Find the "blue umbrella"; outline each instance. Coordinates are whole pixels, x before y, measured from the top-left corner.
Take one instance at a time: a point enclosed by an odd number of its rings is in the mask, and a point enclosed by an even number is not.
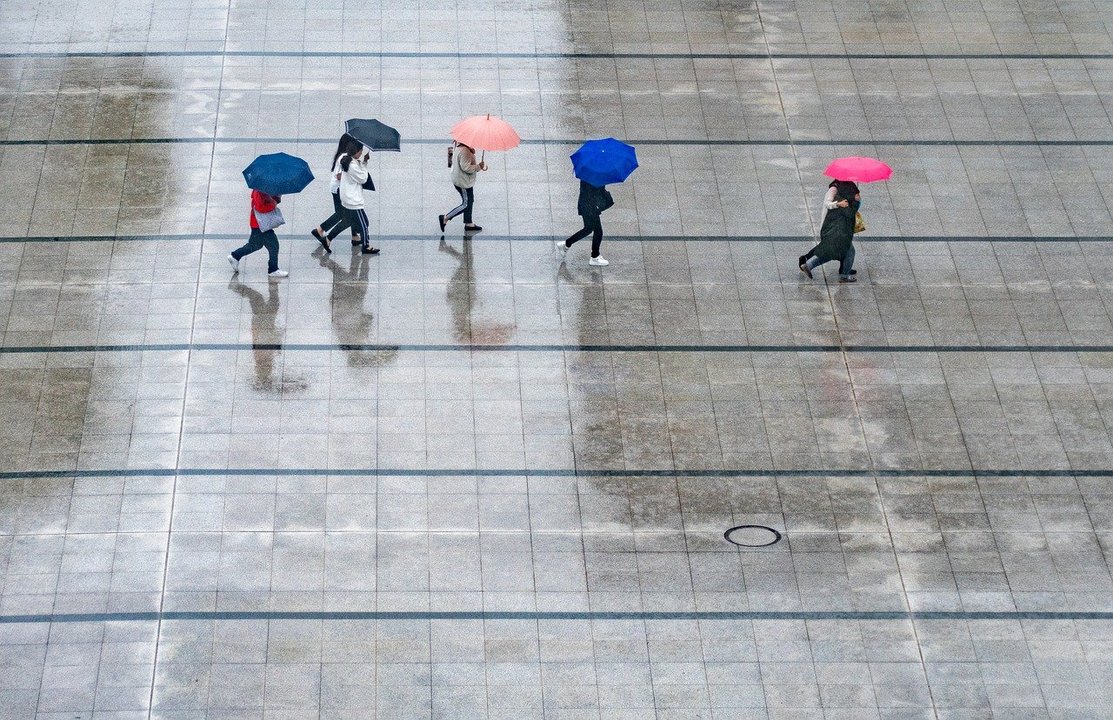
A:
[[[588,140],[571,157],[575,176],[591,185],[601,187],[610,184],[624,182],[638,166],[634,147],[613,138],[596,140]]]
[[[243,172],[246,183],[251,189],[277,196],[300,192],[314,179],[308,164],[302,159],[282,152],[258,156]]]

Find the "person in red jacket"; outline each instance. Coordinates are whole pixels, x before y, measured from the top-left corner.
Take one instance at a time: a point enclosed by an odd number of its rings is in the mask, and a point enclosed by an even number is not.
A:
[[[288,277],[288,272],[278,268],[279,242],[273,228],[283,223],[280,212],[276,218],[269,216],[265,218],[267,230],[260,230],[259,216],[276,212],[282,196],[272,196],[253,189],[251,196],[251,210],[250,219],[251,234],[247,243],[232,252],[227,258],[235,274],[239,272],[239,261],[245,256],[265,247],[268,252],[268,275],[272,278]]]

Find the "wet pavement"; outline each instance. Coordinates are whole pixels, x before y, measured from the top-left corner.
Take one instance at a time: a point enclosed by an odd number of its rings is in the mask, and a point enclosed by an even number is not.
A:
[[[1113,702],[1113,488],[1113,306],[1111,214],[1113,7],[1097,2],[998,4],[629,1],[601,3],[378,4],[161,0],[0,2],[0,718],[488,718],[720,720],[1108,719]],[[233,277],[223,257],[246,238],[247,194],[239,171],[258,153],[282,150],[305,157],[322,177],[343,118],[377,117],[402,131],[402,152],[373,156],[369,216],[382,256],[361,256],[341,237],[327,256],[306,231],[332,210],[323,181],[286,200],[280,264],[291,277],[268,283],[261,252]],[[839,285],[832,265],[810,282],[795,267],[814,235],[827,160],[850,153],[882,157],[895,168],[893,181],[864,187],[857,284]],[[611,135],[636,144],[641,165],[604,217],[606,269],[588,267],[586,243],[554,258],[551,241],[580,227],[568,155],[583,138]],[[436,216],[457,203],[444,162],[448,127],[461,116],[490,112],[511,121],[524,143],[510,153],[490,153],[476,189],[477,236],[436,235]]]

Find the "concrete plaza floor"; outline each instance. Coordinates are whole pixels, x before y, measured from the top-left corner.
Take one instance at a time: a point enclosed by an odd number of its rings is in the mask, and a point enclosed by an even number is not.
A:
[[[1113,717],[1113,281],[1113,3],[1097,1],[545,0],[375,3],[339,0],[0,0],[0,718],[426,718],[740,720],[1095,720]],[[247,237],[248,195],[239,171],[257,154],[282,150],[306,158],[323,178],[343,119],[374,116],[401,130],[402,152],[373,156],[369,213],[380,257],[352,253],[344,235],[326,256],[306,232],[332,210],[324,179],[283,202],[281,264],[291,277],[270,283],[261,252],[232,277],[224,256]],[[857,284],[839,285],[832,264],[809,281],[795,263],[813,240],[831,157],[876,155],[894,166],[892,181],[864,186]],[[552,241],[580,227],[569,155],[583,139],[608,135],[636,144],[641,165],[605,215],[607,268],[589,268],[586,242],[557,259]],[[519,128],[521,147],[492,154],[475,190],[480,234],[465,238],[458,220],[441,239],[435,217],[457,203],[444,162],[449,127],[462,116],[491,112]],[[769,526],[781,539],[763,547],[736,547],[723,534],[741,525]]]

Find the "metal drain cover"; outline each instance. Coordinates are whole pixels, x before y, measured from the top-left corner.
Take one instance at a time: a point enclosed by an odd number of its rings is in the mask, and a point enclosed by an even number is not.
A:
[[[726,540],[738,546],[754,548],[770,546],[780,541],[782,537],[781,533],[774,529],[763,525],[739,525],[729,529],[723,534]]]

